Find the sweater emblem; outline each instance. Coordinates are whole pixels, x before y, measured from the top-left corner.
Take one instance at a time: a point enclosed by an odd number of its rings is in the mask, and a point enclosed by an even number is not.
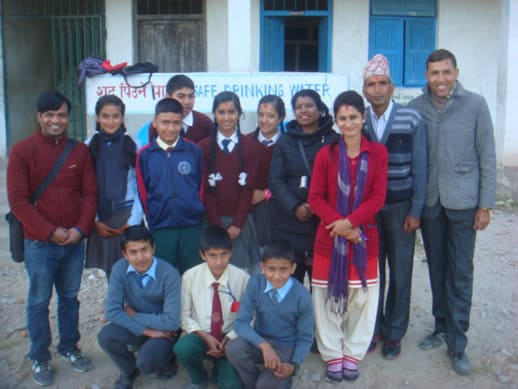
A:
[[[181,161],[180,163],[179,161],[177,168],[179,173],[183,175],[187,175],[191,173],[192,169],[192,167],[190,163],[186,161]]]
[[[211,173],[208,177],[209,186],[213,187],[217,187],[216,186],[217,181],[219,181],[223,179],[223,177],[219,172],[217,173]]]

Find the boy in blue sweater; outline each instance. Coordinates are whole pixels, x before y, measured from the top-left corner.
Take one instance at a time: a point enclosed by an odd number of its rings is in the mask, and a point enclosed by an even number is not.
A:
[[[182,124],[182,105],[174,99],[164,98],[157,103],[153,122],[158,134],[151,143],[140,150],[137,157],[136,170],[139,195],[149,227],[156,243],[156,255],[172,264],[182,274],[189,268],[201,263],[198,248],[205,212],[200,195],[203,164],[201,150],[195,144],[181,136]]]
[[[158,371],[161,378],[171,378],[176,372],[176,364],[172,349],[179,333],[181,302],[180,304],[181,280],[176,269],[165,261],[154,257],[154,240],[149,230],[142,225],[129,227],[122,236],[121,246],[124,257],[115,263],[112,269],[105,305],[105,317],[110,323],[101,329],[98,335],[99,346],[109,355],[120,371],[120,376],[114,385],[114,389],[131,389],[134,378],[141,372],[148,374]],[[129,349],[128,345],[139,348],[137,359]]]
[[[310,294],[301,283],[292,277],[296,267],[294,251],[286,242],[277,242],[265,247],[261,265],[263,274],[255,275],[250,279],[240,305],[240,309],[234,324],[234,330],[240,336],[230,341],[226,348],[227,357],[237,370],[245,387],[249,389],[255,388],[259,389],[286,388],[291,387],[291,380],[309,352],[313,338],[313,312]],[[264,364],[264,369],[259,369],[258,364]],[[255,323],[251,324],[255,314]]]

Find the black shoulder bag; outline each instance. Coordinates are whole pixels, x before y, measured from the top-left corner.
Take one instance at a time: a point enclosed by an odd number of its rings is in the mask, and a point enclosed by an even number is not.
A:
[[[9,245],[12,259],[16,262],[19,263],[24,261],[24,235],[23,226],[20,220],[10,211],[6,214],[5,218],[9,226]],[[30,199],[32,204],[35,204],[36,202],[54,179],[61,168],[64,162],[72,150],[76,142],[72,139],[69,139],[65,148],[47,176],[32,195]]]

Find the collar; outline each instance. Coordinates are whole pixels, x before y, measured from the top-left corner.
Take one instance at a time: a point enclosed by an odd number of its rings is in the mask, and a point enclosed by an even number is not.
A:
[[[257,140],[262,143],[263,140],[270,140],[274,142],[267,147],[271,147],[274,146],[277,142],[281,134],[278,130],[275,135],[271,138],[269,139],[264,136],[260,130],[258,131]]]
[[[230,139],[233,143],[237,144],[239,142],[239,138],[237,134],[237,130],[235,130],[231,136],[230,138],[225,137],[219,130],[217,133],[217,141],[220,146],[221,144],[221,142],[225,139]]]
[[[183,124],[184,132],[187,128],[192,127],[193,123],[193,113],[191,110],[183,119]]]
[[[217,282],[225,287],[227,287],[229,277],[228,272],[228,264],[224,272],[220,277],[219,279],[216,279],[212,273],[206,262],[205,261],[202,265],[203,271],[203,276],[204,282],[207,287],[211,287],[214,282]]]
[[[391,99],[388,106],[387,107],[383,114],[378,117],[372,108],[371,106],[370,109],[370,110],[372,122],[378,121],[379,119],[383,117],[387,123],[394,105],[393,100]]]
[[[144,274],[146,274],[151,278],[154,280],[156,280],[156,275],[157,261],[155,257],[153,257],[153,261],[151,265],[148,269]],[[128,264],[127,273],[127,274],[132,273],[138,273],[134,267],[130,264]]]
[[[166,143],[158,136],[157,135],[156,140],[158,147],[165,151],[170,147],[175,148],[178,143],[178,142],[180,138],[180,134],[172,145],[170,145]]]
[[[56,145],[54,144],[59,144],[63,142],[68,140],[67,134],[66,130],[63,135],[57,138],[53,138],[43,135],[42,131],[40,126],[37,127],[36,133],[40,139],[46,143]]]
[[[294,282],[292,277],[290,277],[285,284],[281,287],[277,289],[277,291],[280,297],[281,301],[283,300],[291,289],[292,287]],[[268,293],[270,290],[275,289],[272,285],[267,279],[266,282],[266,286],[264,290],[264,293]]]

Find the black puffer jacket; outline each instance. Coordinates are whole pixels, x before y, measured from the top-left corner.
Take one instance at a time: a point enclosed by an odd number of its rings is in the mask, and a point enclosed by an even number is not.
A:
[[[310,182],[310,175],[300,151],[299,142],[301,142],[309,165],[312,170],[316,154],[321,148],[327,144],[335,142],[339,139],[339,134],[332,129],[333,122],[331,116],[321,120],[318,130],[310,134],[305,134],[294,119],[287,126],[287,133],[280,137],[275,147],[269,173],[269,186],[276,211],[272,230],[274,239],[288,240],[297,252],[312,251],[315,234],[318,223],[318,218],[314,217],[308,222],[300,222],[293,213],[297,207],[307,201]],[[307,177],[305,185],[301,185],[303,176]]]

